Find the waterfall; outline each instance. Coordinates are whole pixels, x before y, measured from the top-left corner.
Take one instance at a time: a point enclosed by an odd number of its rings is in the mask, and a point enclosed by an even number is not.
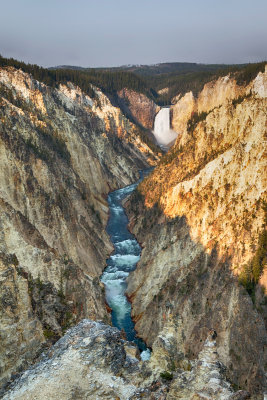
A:
[[[154,125],[154,129],[153,133],[158,144],[164,149],[168,149],[176,138],[177,137],[177,133],[171,130],[170,127],[170,108],[168,107],[163,107],[158,113],[155,118]]]

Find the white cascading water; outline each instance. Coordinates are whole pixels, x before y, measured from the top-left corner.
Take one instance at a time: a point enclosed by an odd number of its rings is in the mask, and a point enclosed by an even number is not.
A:
[[[128,300],[125,294],[127,283],[126,279],[131,271],[135,269],[136,265],[140,258],[141,248],[134,236],[129,232],[128,227],[129,221],[122,204],[123,200],[132,193],[150,169],[140,172],[140,179],[136,183],[109,193],[108,200],[110,214],[107,226],[107,231],[114,246],[114,251],[107,261],[107,266],[102,274],[101,281],[105,284],[106,300],[112,311],[112,321],[113,325],[124,331],[128,340],[136,343],[141,351],[141,359],[145,361],[150,359],[150,351],[142,340],[138,338],[134,327],[134,323],[131,318],[131,304]]]
[[[177,136],[177,133],[171,130],[170,127],[170,108],[168,107],[163,107],[158,113],[155,118],[154,125],[154,129],[153,133],[157,142],[159,146],[165,149],[168,149],[172,143],[173,143]]]

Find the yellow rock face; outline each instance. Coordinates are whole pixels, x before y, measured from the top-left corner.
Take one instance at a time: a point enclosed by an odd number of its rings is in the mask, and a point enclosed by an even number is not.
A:
[[[142,184],[142,189],[146,196],[146,203],[149,208],[158,200],[166,216],[172,218],[185,215],[191,230],[192,238],[200,243],[209,251],[217,241],[221,255],[227,254],[232,256],[233,267],[237,272],[241,264],[249,260],[257,243],[258,234],[263,222],[263,213],[260,203],[266,198],[267,176],[266,149],[266,73],[258,76],[255,81],[245,88],[240,88],[226,77],[205,86],[196,102],[190,92],[176,104],[176,110],[181,112],[179,121],[180,127],[185,124],[192,110],[196,109],[200,112],[212,109],[204,120],[196,125],[192,135],[185,131],[177,140],[175,147],[172,151],[177,154],[172,161],[159,166],[146,183]],[[231,100],[243,94],[243,99],[234,105]],[[145,185],[151,186],[153,190],[146,190]],[[182,108],[184,104],[187,111],[183,113]],[[245,95],[251,91],[251,95]]]
[[[226,366],[230,379],[239,386],[254,393],[262,393],[264,385],[264,368],[266,357],[264,345],[266,341],[266,306],[262,298],[266,280],[266,272],[262,276],[255,292],[255,305],[243,286],[239,284],[237,276],[244,265],[254,257],[258,244],[258,238],[264,227],[264,212],[262,205],[267,196],[266,118],[267,112],[267,71],[258,76],[240,95],[235,85],[222,79],[217,83],[207,85],[202,94],[214,89],[221,100],[213,104],[202,96],[202,110],[212,110],[188,132],[186,117],[199,106],[190,93],[178,102],[180,110],[185,103],[185,110],[180,119],[181,133],[174,146],[155,169],[139,186],[142,198],[132,198],[128,206],[132,229],[143,248],[140,261],[129,280],[127,292],[132,302],[132,312],[137,332],[153,349],[152,361],[156,367],[170,369],[173,364],[182,366],[185,354],[192,361],[202,351],[206,331],[212,327],[218,332],[217,342],[219,358]],[[233,93],[226,88],[232,86]]]
[[[176,99],[176,103],[171,107],[172,113],[172,128],[177,132],[181,134],[185,134],[187,123],[193,113],[197,113],[208,112],[215,108],[219,107],[224,104],[233,100],[250,92],[252,85],[245,86],[241,86],[236,83],[235,79],[226,76],[205,84],[203,89],[199,94],[197,98],[195,98],[192,92],[186,93],[183,97],[179,96]]]

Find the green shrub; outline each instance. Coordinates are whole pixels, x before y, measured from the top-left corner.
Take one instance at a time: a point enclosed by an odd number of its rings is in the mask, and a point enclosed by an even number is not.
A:
[[[41,280],[39,276],[38,276],[37,280],[35,282],[36,287],[39,289],[40,292],[44,287],[44,284],[42,280]]]
[[[31,149],[36,156],[36,157],[41,159],[44,161],[48,161],[52,158],[51,157],[49,153],[46,149],[39,147],[31,140],[33,139],[26,139],[25,142],[26,146]]]
[[[173,379],[173,373],[167,372],[169,371],[165,371],[161,373],[160,374],[161,378],[165,380],[168,380],[169,381]]]
[[[43,332],[45,338],[48,339],[52,339],[56,337],[57,336],[55,332],[50,329],[44,329]]]
[[[255,301],[255,289],[258,282],[264,270],[264,266],[266,265],[267,261],[267,231],[265,228],[259,235],[257,250],[255,254],[250,263],[244,265],[242,270],[239,276],[239,282],[246,288],[247,292],[251,295],[253,302]],[[263,202],[263,207],[265,214],[265,224],[267,217],[267,203]]]
[[[265,68],[266,62],[260,62],[262,63],[250,64],[246,65],[242,70],[236,73],[236,78],[237,84],[242,85],[242,84],[246,85],[247,84],[251,81],[256,78],[257,74],[260,72],[264,72]]]
[[[13,254],[11,254],[11,261],[14,266],[18,266],[19,264],[19,262],[15,253]]]
[[[200,122],[205,120],[208,114],[207,112],[203,112],[199,113],[193,113],[193,114],[189,120],[188,119],[187,126],[187,131],[192,134],[195,129],[197,124]]]
[[[184,150],[183,146],[178,147],[180,148],[175,148],[173,147],[162,157],[160,161],[160,165],[166,165],[170,163],[181,154]]]
[[[39,136],[49,148],[53,151],[57,152],[60,157],[65,160],[68,161],[70,160],[70,155],[67,148],[65,140],[63,139],[58,131],[48,127],[44,127],[38,126],[40,127],[36,127],[37,133],[38,131]]]

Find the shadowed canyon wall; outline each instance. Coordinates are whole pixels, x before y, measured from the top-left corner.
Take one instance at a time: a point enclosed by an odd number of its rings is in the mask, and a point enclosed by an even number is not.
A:
[[[142,256],[137,268],[130,276],[127,291],[133,306],[132,313],[138,333],[153,349],[151,362],[169,368],[173,364],[180,367],[186,359],[194,359],[200,353],[209,328],[216,329],[218,336],[217,340],[219,359],[227,368],[227,375],[237,387],[246,388],[252,393],[262,393],[266,385],[264,371],[266,364],[266,287],[261,286],[264,282],[263,277],[250,296],[238,280],[255,255],[263,251],[259,246],[267,244],[262,238],[266,237],[266,221],[265,212],[267,168],[266,163],[266,118],[267,72],[258,74],[256,79],[245,88],[236,89],[236,85],[224,77],[206,86],[198,99],[198,119],[191,118],[191,112],[185,115],[181,112],[182,104],[192,97],[190,93],[180,100],[180,111],[174,116],[173,127],[183,127],[174,147],[162,159],[154,171],[139,186],[127,205],[131,229],[143,247]],[[262,263],[266,263],[266,255],[262,259]],[[205,95],[210,90],[216,93]]]

